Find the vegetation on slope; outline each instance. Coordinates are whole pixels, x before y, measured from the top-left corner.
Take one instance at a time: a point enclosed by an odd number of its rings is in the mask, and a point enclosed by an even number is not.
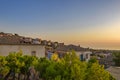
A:
[[[114,52],[113,55],[114,56],[113,60],[115,63],[115,65],[120,67],[120,52]]]
[[[50,80],[115,80],[108,72],[104,70],[104,66],[99,65],[97,60],[96,59],[92,59],[88,62],[84,62],[80,61],[78,57],[76,55],[74,51],[71,52],[66,54],[65,57],[64,57],[60,59],[57,54],[54,54],[49,61],[47,58],[38,58],[34,56],[22,55],[22,53],[21,51],[16,53],[11,53],[7,56],[6,57],[2,56],[0,56],[0,79],[3,80],[10,80],[8,79],[17,80]],[[23,75],[23,79],[22,79],[21,75]]]

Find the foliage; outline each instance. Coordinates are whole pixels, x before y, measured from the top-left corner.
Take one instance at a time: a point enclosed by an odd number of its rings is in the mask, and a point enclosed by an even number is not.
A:
[[[59,58],[57,53],[55,53],[51,56],[51,60],[54,61],[59,61]]]
[[[92,79],[97,80],[110,80],[109,77],[109,73],[103,69],[105,68],[97,63],[93,63],[87,70],[88,71],[87,75],[86,80],[94,80]]]
[[[116,66],[120,66],[120,52],[114,52],[113,55],[114,56],[113,61],[114,61]]]
[[[5,65],[9,62],[6,61],[4,56],[0,56],[0,74],[1,76],[5,76],[9,71],[9,67],[8,67]]]
[[[97,58],[92,58],[89,62],[81,61],[79,59],[76,55],[74,51],[68,52],[64,57],[59,59],[59,58],[57,54],[58,53],[54,53],[51,58],[50,60],[46,58],[38,58],[34,56],[22,55],[22,54],[21,50],[20,52],[12,53],[5,57],[4,56],[0,56],[0,74],[4,75],[3,78],[6,76],[9,77],[10,75],[8,76],[6,75],[12,72],[15,73],[12,80],[15,80],[14,76],[18,73],[18,74],[22,74],[27,77],[29,77],[28,71],[32,65],[39,74],[40,79],[45,80],[115,80],[108,72],[104,70],[104,66],[99,65],[97,60],[95,59]],[[24,80],[28,80],[28,78],[24,78]],[[18,76],[18,80],[20,80],[19,78]],[[6,80],[8,79],[3,79]]]
[[[21,67],[25,66],[25,64],[22,56],[22,52],[21,51],[17,53],[13,52],[15,53],[11,53],[7,56],[6,57],[6,61],[8,62],[7,65],[10,69],[11,68],[12,71],[16,73],[19,72]]]

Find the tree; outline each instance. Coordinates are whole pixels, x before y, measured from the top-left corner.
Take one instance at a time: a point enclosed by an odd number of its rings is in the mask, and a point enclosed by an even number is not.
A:
[[[113,61],[114,61],[116,66],[120,66],[120,52],[114,52],[113,55]]]
[[[106,71],[104,70],[104,66],[102,66],[97,63],[93,63],[91,66],[91,67],[88,68],[87,71],[86,79],[84,80],[113,80],[115,79],[110,79],[110,74]]]
[[[25,65],[20,68],[20,74],[24,74],[25,77],[23,78],[28,79],[30,75],[29,70],[30,67],[33,67],[37,65],[38,63],[38,58],[34,56],[31,56],[26,55],[22,56],[23,58],[23,60]]]
[[[20,70],[24,65],[25,67],[25,65],[22,55],[22,51],[17,52],[11,53],[7,56],[6,57],[6,61],[9,63],[5,64],[10,68],[9,73],[10,74],[5,77],[8,78],[8,77],[12,72],[13,76],[13,80],[15,80],[15,74],[20,72]]]
[[[92,57],[94,58],[91,58],[87,64],[88,68],[87,66],[86,73],[87,73],[86,76],[85,80],[94,80],[92,79],[97,80],[114,80],[116,79],[112,77],[109,72],[105,71],[104,66],[103,65],[99,65],[98,61],[97,61],[96,57]]]
[[[8,78],[11,74],[12,76],[12,80],[15,80],[15,76],[16,78],[15,74],[19,74],[17,75],[23,74],[25,76],[24,79],[25,80],[29,80],[29,77],[31,77],[30,71],[31,69],[39,75],[40,79],[45,80],[115,80],[108,72],[104,70],[104,66],[99,65],[98,61],[94,58],[91,59],[88,63],[84,61],[80,61],[79,59],[76,55],[74,51],[68,52],[64,57],[59,59],[59,58],[56,52],[53,56],[52,56],[50,60],[46,58],[38,58],[34,56],[22,55],[22,54],[21,50],[20,52],[11,53],[7,56],[6,57],[2,56],[0,56],[0,74],[1,74],[6,77],[2,80],[8,80]],[[39,78],[35,79],[36,74],[33,74],[34,78],[33,76],[32,79],[36,80]],[[16,79],[19,80],[21,80],[20,76],[19,75]]]
[[[36,66],[35,64],[35,69],[39,72],[40,76],[39,74],[40,78],[45,79],[46,78],[45,73],[46,75],[46,69],[50,64],[50,60],[49,60],[46,58],[41,58],[38,60],[38,64]]]
[[[59,58],[57,53],[53,53],[51,57],[51,60],[54,61],[59,61]]]
[[[8,62],[4,59],[7,57],[1,56],[0,57],[0,79],[4,79],[2,78],[6,76],[4,75],[8,75],[6,74],[8,73],[10,68],[7,66],[6,65]]]
[[[67,74],[67,78],[68,76],[67,80],[71,80],[69,79],[74,80],[84,80],[85,76],[86,64],[86,62],[81,62],[74,51],[70,51],[72,52],[67,53],[64,58],[65,60],[65,65],[67,69],[64,69],[68,71]]]

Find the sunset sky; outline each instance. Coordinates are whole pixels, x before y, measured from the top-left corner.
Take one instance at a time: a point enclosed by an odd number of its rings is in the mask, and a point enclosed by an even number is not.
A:
[[[0,32],[13,33],[17,33],[24,36],[29,36],[34,38],[38,37],[42,39],[50,40],[54,41],[63,42],[66,44],[74,44],[79,45],[79,44],[84,47],[107,49],[120,49],[120,0],[0,0]]]

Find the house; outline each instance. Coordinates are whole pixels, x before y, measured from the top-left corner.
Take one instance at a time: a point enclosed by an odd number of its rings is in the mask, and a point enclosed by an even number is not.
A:
[[[41,44],[46,46],[47,44],[47,40],[43,40],[42,39]]]
[[[52,42],[52,43],[51,47],[55,49],[58,47],[58,42]]]
[[[79,57],[81,61],[89,61],[90,59],[90,54],[91,54],[93,53],[85,48],[80,47],[80,45],[76,46],[77,45],[71,45],[73,44],[69,45],[58,46],[57,49],[54,49],[58,52],[62,52],[63,54],[59,53],[60,54],[63,56],[64,56],[64,53],[71,52],[69,51],[74,50],[77,56]]]
[[[52,51],[47,51],[47,56],[46,56],[49,60],[51,58],[54,53],[50,52]]]
[[[32,39],[32,44],[41,44],[41,39],[37,38],[36,39]]]
[[[11,33],[6,33],[6,36],[13,36],[13,34]]]
[[[52,44],[53,43],[49,40],[47,43],[47,46],[51,46]]]
[[[25,43],[28,44],[26,43],[31,44],[32,42],[32,38],[28,37],[24,37],[20,38],[20,43]]]
[[[13,34],[12,33],[8,33],[0,32],[0,36],[13,36]]]
[[[58,43],[58,46],[64,46],[64,43]]]
[[[5,56],[9,55],[10,52],[17,52],[21,50],[22,50],[23,54],[24,55],[28,55],[40,57],[45,57],[45,46],[36,44],[0,44],[0,56]]]
[[[92,54],[92,52],[88,51],[76,51],[76,55],[78,56],[81,61],[87,61],[87,63],[90,59],[90,54]]]

